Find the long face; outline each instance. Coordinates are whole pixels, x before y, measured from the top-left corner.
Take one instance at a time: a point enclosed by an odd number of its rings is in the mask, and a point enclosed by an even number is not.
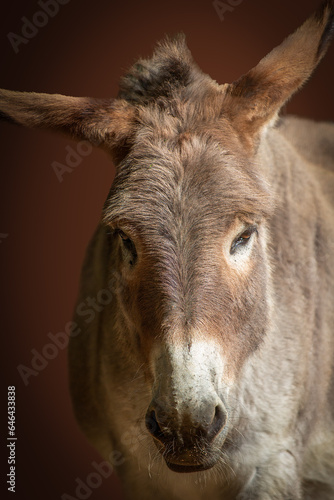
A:
[[[236,382],[243,363],[261,344],[268,322],[268,265],[266,257],[266,219],[268,195],[242,152],[242,148],[228,126],[217,131],[212,123],[202,134],[187,132],[165,134],[167,130],[175,130],[175,120],[160,114],[159,120],[165,120],[161,133],[148,127],[143,128],[131,153],[120,166],[105,209],[105,222],[112,227],[117,265],[122,282],[118,296],[120,320],[134,352],[143,365],[151,385],[152,397],[146,416],[147,427],[171,470],[188,472],[211,468],[216,462],[229,429],[229,391]]]
[[[281,107],[309,77],[325,53],[333,33],[333,2],[328,0],[294,33],[233,84],[219,85],[201,71],[194,62],[182,36],[161,43],[150,59],[137,61],[123,78],[118,99],[93,99],[0,90],[0,118],[24,125],[62,131],[79,140],[86,140],[110,152],[118,168],[116,178],[105,208],[104,221],[113,231],[113,269],[119,277],[116,324],[121,327],[128,354],[145,372],[152,396],[146,416],[147,427],[171,470],[188,472],[210,468],[217,462],[231,427],[231,396],[244,363],[262,344],[270,318],[270,268],[266,255],[266,221],[272,211],[270,196],[259,178],[264,178],[257,151],[261,151],[261,139],[273,125]],[[91,383],[90,364],[82,358],[82,344],[72,341],[73,361],[71,380],[73,401],[82,419],[87,421],[87,395],[84,384],[78,383],[78,372]]]

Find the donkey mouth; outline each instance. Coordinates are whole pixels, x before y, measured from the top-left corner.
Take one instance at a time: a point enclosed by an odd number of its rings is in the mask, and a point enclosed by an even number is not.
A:
[[[168,468],[174,472],[183,473],[200,472],[210,469],[215,466],[221,456],[220,451],[225,442],[228,429],[227,417],[225,420],[223,428],[217,433],[216,429],[212,424],[213,431],[212,435],[197,427],[190,428],[181,433],[179,430],[172,432],[167,428],[163,432],[156,420],[155,414],[151,412],[147,417],[147,425],[153,435],[153,442],[163,457]]]
[[[213,467],[216,463],[216,461],[214,461],[206,463],[200,463],[193,465],[188,465],[170,462],[171,461],[166,460],[166,464],[169,468],[171,470],[174,472],[182,473],[186,473],[199,472],[207,470]]]
[[[194,444],[191,448],[176,449],[171,453],[166,453],[165,447],[158,447],[159,451],[163,455],[165,462],[169,469],[174,472],[185,473],[198,472],[207,470],[215,466],[219,458],[219,454]]]

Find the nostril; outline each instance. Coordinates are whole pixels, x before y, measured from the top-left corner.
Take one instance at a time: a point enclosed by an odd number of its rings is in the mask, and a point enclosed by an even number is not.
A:
[[[195,413],[186,412],[178,414],[178,421],[172,418],[159,406],[151,405],[148,409],[145,418],[146,427],[151,435],[164,446],[171,440],[175,438],[183,440],[196,438],[201,439],[205,439],[208,443],[214,440],[224,427],[227,431],[227,411],[222,401],[215,399],[212,404],[202,405],[203,411]]]
[[[161,429],[157,420],[155,411],[154,410],[150,410],[146,413],[145,422],[146,426],[149,432],[157,439],[161,441],[163,437],[163,433]]]
[[[212,422],[208,431],[208,435],[207,436],[209,440],[213,440],[225,425],[227,420],[227,413],[223,405],[219,404],[215,407],[215,411],[214,416]]]

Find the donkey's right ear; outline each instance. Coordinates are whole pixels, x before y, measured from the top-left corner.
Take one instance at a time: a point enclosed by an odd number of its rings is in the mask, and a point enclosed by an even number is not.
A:
[[[94,145],[108,150],[116,162],[120,160],[131,143],[136,126],[136,108],[122,99],[100,99],[76,97],[72,97],[55,94],[34,93],[0,90],[0,119],[25,126],[49,129],[65,133],[77,140],[86,140]]]

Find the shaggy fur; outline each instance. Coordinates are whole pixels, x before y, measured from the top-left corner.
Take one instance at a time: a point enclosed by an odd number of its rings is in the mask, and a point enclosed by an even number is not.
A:
[[[333,500],[334,492],[334,124],[317,123],[292,117],[277,119],[280,108],[309,77],[325,52],[333,32],[333,1],[326,1],[310,19],[237,82],[220,86],[196,66],[182,36],[160,43],[151,59],[138,61],[123,78],[118,99],[102,100],[0,91],[0,117],[17,124],[57,129],[107,149],[117,164],[117,172],[99,225],[87,252],[75,318],[78,327],[71,338],[69,354],[71,392],[76,416],[87,437],[120,474],[128,500],[208,499],[215,500]]]

